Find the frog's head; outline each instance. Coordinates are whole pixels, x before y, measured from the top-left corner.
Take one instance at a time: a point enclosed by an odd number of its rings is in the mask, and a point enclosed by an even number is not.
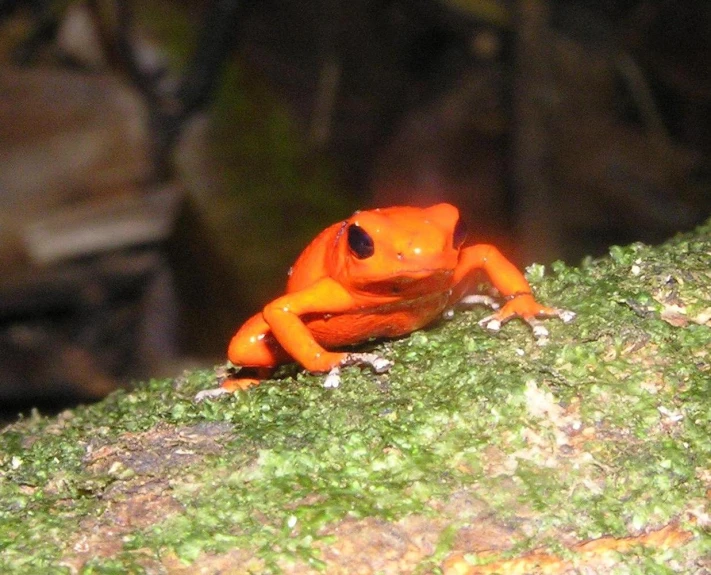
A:
[[[386,296],[400,296],[419,295],[442,290],[449,287],[458,259],[460,249],[466,237],[466,228],[459,218],[459,212],[453,205],[443,203],[426,208],[406,207],[394,207],[358,212],[343,223],[336,240],[336,257],[333,273],[340,283],[355,291]]]

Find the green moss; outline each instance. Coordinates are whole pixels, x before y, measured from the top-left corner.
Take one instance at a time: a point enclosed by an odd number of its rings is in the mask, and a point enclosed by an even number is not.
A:
[[[116,393],[100,404],[50,418],[34,416],[6,428],[0,436],[0,570],[7,573],[62,572],[61,564],[75,557],[83,534],[108,529],[123,500],[142,493],[144,509],[155,499],[164,511],[134,525],[116,523],[120,545],[86,563],[85,573],[138,572],[148,564],[172,557],[186,565],[240,549],[259,557],[261,572],[275,571],[288,559],[325,569],[323,550],[333,540],[333,528],[345,520],[376,518],[388,522],[417,515],[444,519],[435,555],[419,567],[436,565],[457,543],[457,530],[473,522],[491,520],[519,528],[519,536],[506,542],[513,554],[565,540],[627,535],[659,527],[707,505],[708,465],[711,455],[710,361],[711,329],[706,325],[661,320],[668,300],[669,277],[685,278],[674,286],[677,307],[692,315],[709,303],[711,285],[704,262],[711,250],[708,227],[692,238],[678,238],[656,249],[639,245],[613,249],[611,258],[588,262],[579,270],[556,263],[548,277],[540,266],[529,270],[540,300],[579,312],[576,321],[567,325],[551,320],[548,345],[536,344],[525,325],[515,322],[493,335],[475,325],[485,311],[471,310],[407,338],[375,345],[376,350],[397,362],[390,373],[378,376],[354,368],[345,370],[339,389],[323,389],[321,377],[307,375],[292,366],[282,369],[283,378],[219,401],[192,402],[195,392],[216,385],[212,371],[194,372],[176,380],[153,380],[128,393]],[[671,559],[682,565],[705,553],[710,537],[697,527],[698,539],[681,550],[639,550],[624,559],[628,572],[668,573]],[[441,511],[455,493],[468,493],[488,506],[487,514]]]

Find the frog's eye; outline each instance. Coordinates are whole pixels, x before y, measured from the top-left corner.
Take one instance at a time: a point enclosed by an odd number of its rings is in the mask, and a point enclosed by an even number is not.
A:
[[[456,224],[453,233],[453,247],[457,249],[463,244],[466,239],[468,231],[466,223],[463,220],[459,219]]]
[[[356,224],[351,224],[348,228],[348,244],[351,251],[357,259],[365,259],[371,257],[374,252],[374,245],[373,240],[369,234],[362,228]]]

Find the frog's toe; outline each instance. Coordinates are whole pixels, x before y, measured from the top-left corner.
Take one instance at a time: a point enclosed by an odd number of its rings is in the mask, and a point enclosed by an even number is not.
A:
[[[214,399],[225,395],[233,393],[223,387],[219,387],[217,388],[203,390],[196,394],[193,401],[197,403],[210,399]]]
[[[498,301],[492,297],[487,295],[481,294],[471,294],[461,298],[457,303],[464,306],[484,305],[492,309],[499,309],[500,305]]]
[[[477,324],[482,327],[491,331],[500,331],[503,322],[498,314],[493,314],[481,319]]]
[[[568,323],[574,320],[577,314],[570,310],[556,309],[556,314],[564,323]]]
[[[383,373],[389,370],[394,364],[394,362],[381,357],[376,357],[370,364],[373,369],[376,373]]]
[[[377,373],[383,373],[389,370],[394,364],[392,361],[372,353],[350,353],[340,365],[368,365]]]
[[[549,331],[541,321],[535,318],[524,318],[525,322],[531,327],[534,338],[540,342],[538,343],[543,343],[549,336]]]
[[[331,369],[327,375],[323,383],[323,388],[335,388],[339,387],[341,381],[340,378],[340,367],[336,366]]]

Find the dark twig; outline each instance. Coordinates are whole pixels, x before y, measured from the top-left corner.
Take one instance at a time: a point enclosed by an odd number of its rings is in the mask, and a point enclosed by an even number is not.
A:
[[[95,17],[100,23],[110,60],[120,67],[143,97],[147,106],[152,144],[153,180],[160,182],[170,179],[173,174],[173,152],[185,125],[192,116],[206,107],[214,95],[222,68],[229,53],[234,37],[239,6],[238,0],[215,0],[205,16],[195,52],[178,82],[169,84],[164,81],[162,70],[147,69],[141,62],[140,55],[136,52],[135,36],[132,32],[134,17],[130,0],[114,0],[112,4],[115,18],[112,34],[107,34],[96,1],[91,2]]]
[[[181,102],[183,115],[189,116],[196,112],[205,108],[209,103],[215,91],[221,70],[233,44],[240,3],[236,0],[216,0],[206,15],[193,58],[181,80],[176,91],[176,97]]]
[[[0,0],[0,22],[6,17],[12,15],[15,10],[22,7],[28,9],[34,24],[28,37],[12,50],[12,61],[22,66],[29,65],[41,49],[55,38],[59,24],[57,16],[48,0]]]
[[[559,253],[558,234],[555,218],[550,217],[554,210],[549,177],[550,149],[550,133],[552,81],[550,75],[550,38],[548,25],[549,11],[549,0],[517,0],[516,27],[517,34],[516,55],[517,68],[514,83],[514,110],[515,126],[513,136],[513,171],[516,194],[519,199],[516,211],[520,242],[527,250],[521,257],[526,262],[544,259],[551,254]]]

